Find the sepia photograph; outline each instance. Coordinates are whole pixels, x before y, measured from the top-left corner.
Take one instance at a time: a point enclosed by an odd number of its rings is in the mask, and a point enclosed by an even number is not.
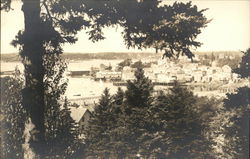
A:
[[[0,59],[0,159],[249,159],[250,82],[250,0],[1,0]]]

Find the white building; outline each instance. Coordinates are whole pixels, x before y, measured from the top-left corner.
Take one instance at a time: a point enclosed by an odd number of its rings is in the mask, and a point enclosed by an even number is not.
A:
[[[121,79],[122,77],[122,73],[121,72],[109,71],[99,71],[101,72],[97,72],[96,75],[96,79],[108,79],[112,80],[117,79]]]
[[[123,68],[122,75],[122,80],[126,81],[129,80],[134,80],[135,78],[134,74],[136,69],[134,68],[128,67],[130,66],[126,66]]]

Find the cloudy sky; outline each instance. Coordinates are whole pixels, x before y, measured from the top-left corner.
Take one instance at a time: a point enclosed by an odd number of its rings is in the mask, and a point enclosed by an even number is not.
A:
[[[198,40],[204,44],[199,48],[195,51],[231,51],[246,50],[250,45],[250,0],[241,0],[237,1],[229,0],[222,0],[218,1],[214,0],[195,0],[197,1],[191,1],[201,9],[208,8],[210,9],[205,12],[205,16],[209,19],[213,19],[211,23],[209,23],[207,27],[203,29],[201,34],[198,36]],[[106,28],[105,33],[106,39],[100,42],[94,43],[89,41],[87,36],[84,31],[79,32],[78,37],[79,38],[78,42],[72,45],[66,45],[63,47],[65,52],[79,52],[83,53],[98,52],[139,52],[140,50],[132,49],[128,50],[124,44],[121,34],[122,28]],[[18,52],[18,49],[11,46],[10,43],[15,36],[18,31],[19,30],[24,28],[23,14],[21,11],[21,2],[17,0],[11,5],[14,10],[7,13],[2,11],[1,14],[1,53],[11,53]],[[175,1],[171,1],[168,0],[163,3],[172,3]],[[143,50],[141,51],[148,52],[153,52],[153,50]]]

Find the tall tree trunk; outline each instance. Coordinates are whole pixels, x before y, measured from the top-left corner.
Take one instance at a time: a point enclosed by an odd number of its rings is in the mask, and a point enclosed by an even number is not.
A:
[[[23,62],[25,70],[25,87],[22,92],[23,96],[23,103],[25,107],[28,111],[32,122],[35,126],[34,130],[33,130],[31,139],[30,144],[33,149],[37,154],[42,155],[44,151],[45,137],[44,114],[44,89],[43,80],[44,76],[43,57],[44,50],[43,47],[43,42],[42,35],[43,31],[40,15],[41,8],[40,5],[40,0],[22,0],[23,2],[22,10],[24,14],[25,26],[23,44],[23,50],[21,54],[23,58]]]

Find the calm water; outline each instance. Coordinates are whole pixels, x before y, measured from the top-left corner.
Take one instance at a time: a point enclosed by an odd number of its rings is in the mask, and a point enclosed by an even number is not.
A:
[[[69,98],[89,97],[90,96],[100,96],[106,87],[110,89],[110,93],[112,94],[116,92],[118,88],[111,83],[100,81],[95,81],[92,79],[85,77],[77,78],[67,77],[65,78],[68,78],[68,87],[65,95]],[[68,63],[68,69],[66,69],[70,71],[75,70],[83,70],[90,69],[90,67],[99,67],[101,63],[102,64],[109,65],[110,63],[113,67],[114,66],[123,60],[90,60],[86,61],[72,62]],[[14,70],[16,66],[22,71],[23,71],[23,66],[21,63],[15,62],[1,62],[1,71],[12,71]]]
[[[99,81],[95,81],[92,79],[88,77],[82,77],[78,78],[66,77],[68,80],[68,87],[65,94],[69,99],[74,98],[85,97],[96,96],[100,96],[105,88],[109,88],[111,94],[114,94],[117,90],[117,86],[113,86],[113,84],[108,82]],[[101,63],[102,64],[109,65],[109,64],[114,67],[116,67],[114,66],[123,60],[89,60],[87,61],[70,62],[69,61],[67,70],[69,71],[80,70],[86,70],[91,68],[89,67],[99,67]],[[13,71],[17,66],[19,70],[23,71],[23,66],[21,63],[17,62],[11,62],[5,63],[7,62],[1,62],[1,71]],[[197,89],[194,93],[200,96],[212,96],[214,95],[225,96],[225,93],[219,93],[219,91],[218,90],[214,91],[197,91]],[[161,90],[165,89],[165,87],[159,86],[155,86],[155,90]]]

